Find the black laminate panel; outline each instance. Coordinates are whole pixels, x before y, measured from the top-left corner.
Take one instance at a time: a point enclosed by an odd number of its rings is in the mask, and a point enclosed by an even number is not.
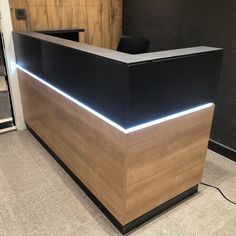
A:
[[[56,37],[57,37],[70,40],[77,42],[79,42],[79,32],[84,32],[84,29],[72,29],[70,30],[59,30],[43,31],[39,31],[37,32],[49,35]]]
[[[124,64],[119,63],[108,59],[99,57],[73,49],[23,35],[14,33],[14,41],[16,52],[17,63],[25,69],[42,78],[49,83],[105,116],[125,127],[128,105],[128,95],[129,91],[128,80],[128,67]]]
[[[150,47],[150,51],[155,51],[178,48],[191,47],[198,45],[205,45],[224,48],[224,56],[218,93],[217,94],[216,107],[211,136],[212,139],[236,150],[236,68],[235,64],[236,58],[236,0],[169,0],[124,0],[123,9],[123,35],[128,35],[136,37],[149,37],[151,41]]]
[[[135,125],[140,124],[141,121],[150,121],[156,119],[156,117],[163,117],[211,102],[215,102],[215,98],[221,65],[222,57],[222,51],[192,55],[178,58],[178,60],[171,58],[167,60],[162,60],[152,63],[131,66],[130,97],[129,124]],[[148,109],[148,113],[142,112]]]
[[[143,57],[143,63],[123,63],[104,57],[99,56],[72,48],[64,46],[33,37],[18,33],[13,33],[17,63],[34,74],[39,76],[49,83],[117,123],[123,127],[127,128],[169,115],[210,102],[215,100],[216,89],[218,82],[223,50],[219,49],[202,53],[189,54],[181,57],[180,56],[154,60]]]

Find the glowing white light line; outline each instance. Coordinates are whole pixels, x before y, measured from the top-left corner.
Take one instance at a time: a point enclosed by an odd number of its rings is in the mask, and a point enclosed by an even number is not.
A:
[[[127,134],[133,132],[152,126],[169,120],[189,114],[212,106],[213,104],[214,103],[209,103],[190,109],[171,115],[161,118],[157,119],[153,121],[149,122],[139,125],[126,129],[114,122],[109,119],[91,108],[80,102],[74,98],[57,88],[47,82],[39,77],[20,66],[16,65],[17,68],[29,75],[33,78],[42,83],[56,92],[60,94],[79,106],[83,108],[97,117],[101,119],[112,126],[116,128],[122,132]]]
[[[27,70],[18,65],[15,66],[18,68],[38,81],[42,83],[53,90],[65,97],[74,103],[75,103],[86,110],[93,114],[99,118],[103,120],[114,127],[123,132],[126,133],[126,130],[122,127],[109,119],[101,114],[92,109],[69,95],[65,93],[59,89],[50,84],[44,80],[35,75]]]
[[[128,133],[132,132],[148,127],[167,121],[192,113],[200,110],[205,109],[212,106],[214,104],[212,103],[208,103],[203,105],[190,109],[171,115],[149,122],[139,125],[136,126],[131,128],[126,129],[127,134]]]

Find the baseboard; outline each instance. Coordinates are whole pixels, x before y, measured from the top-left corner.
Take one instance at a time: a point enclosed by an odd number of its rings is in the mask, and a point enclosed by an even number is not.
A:
[[[232,160],[236,162],[236,151],[226,146],[211,139],[209,141],[208,148],[213,151],[217,153],[226,157],[227,158]]]
[[[125,225],[122,225],[111,213],[97,198],[81,181],[65,164],[53,151],[32,129],[31,127],[26,124],[26,125],[28,129],[32,134],[39,142],[49,153],[67,173],[78,185],[83,191],[93,202],[101,211],[116,228],[123,234],[125,234],[132,230],[133,230],[154,217],[166,210],[174,206],[178,203],[188,198],[194,194],[198,192],[198,185],[194,186],[191,188],[182,193],[150,211]]]
[[[9,128],[14,126],[13,121],[13,119],[12,118],[8,118],[6,119],[0,119],[0,128],[1,130]]]
[[[8,132],[13,131],[17,129],[16,126],[11,126],[11,127],[0,129],[0,134],[2,134]]]

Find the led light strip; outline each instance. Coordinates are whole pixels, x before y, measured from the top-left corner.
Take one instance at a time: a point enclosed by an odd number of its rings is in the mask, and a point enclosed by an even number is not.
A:
[[[126,134],[140,130],[157,124],[162,123],[169,120],[183,116],[197,111],[211,107],[214,103],[209,103],[190,109],[171,115],[149,122],[139,125],[126,129],[114,122],[109,119],[96,111],[77,100],[64,92],[45,81],[27,70],[22,67],[18,65],[16,65],[17,68],[29,75],[33,78],[42,83],[53,90],[60,94],[84,109],[93,114],[104,121],[122,132]]]

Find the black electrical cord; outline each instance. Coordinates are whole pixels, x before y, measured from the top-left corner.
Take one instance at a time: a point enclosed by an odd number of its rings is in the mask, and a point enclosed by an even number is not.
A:
[[[234,202],[226,197],[222,191],[217,187],[203,182],[199,183],[205,186],[217,189],[226,200],[235,205],[236,205],[236,202]]]

